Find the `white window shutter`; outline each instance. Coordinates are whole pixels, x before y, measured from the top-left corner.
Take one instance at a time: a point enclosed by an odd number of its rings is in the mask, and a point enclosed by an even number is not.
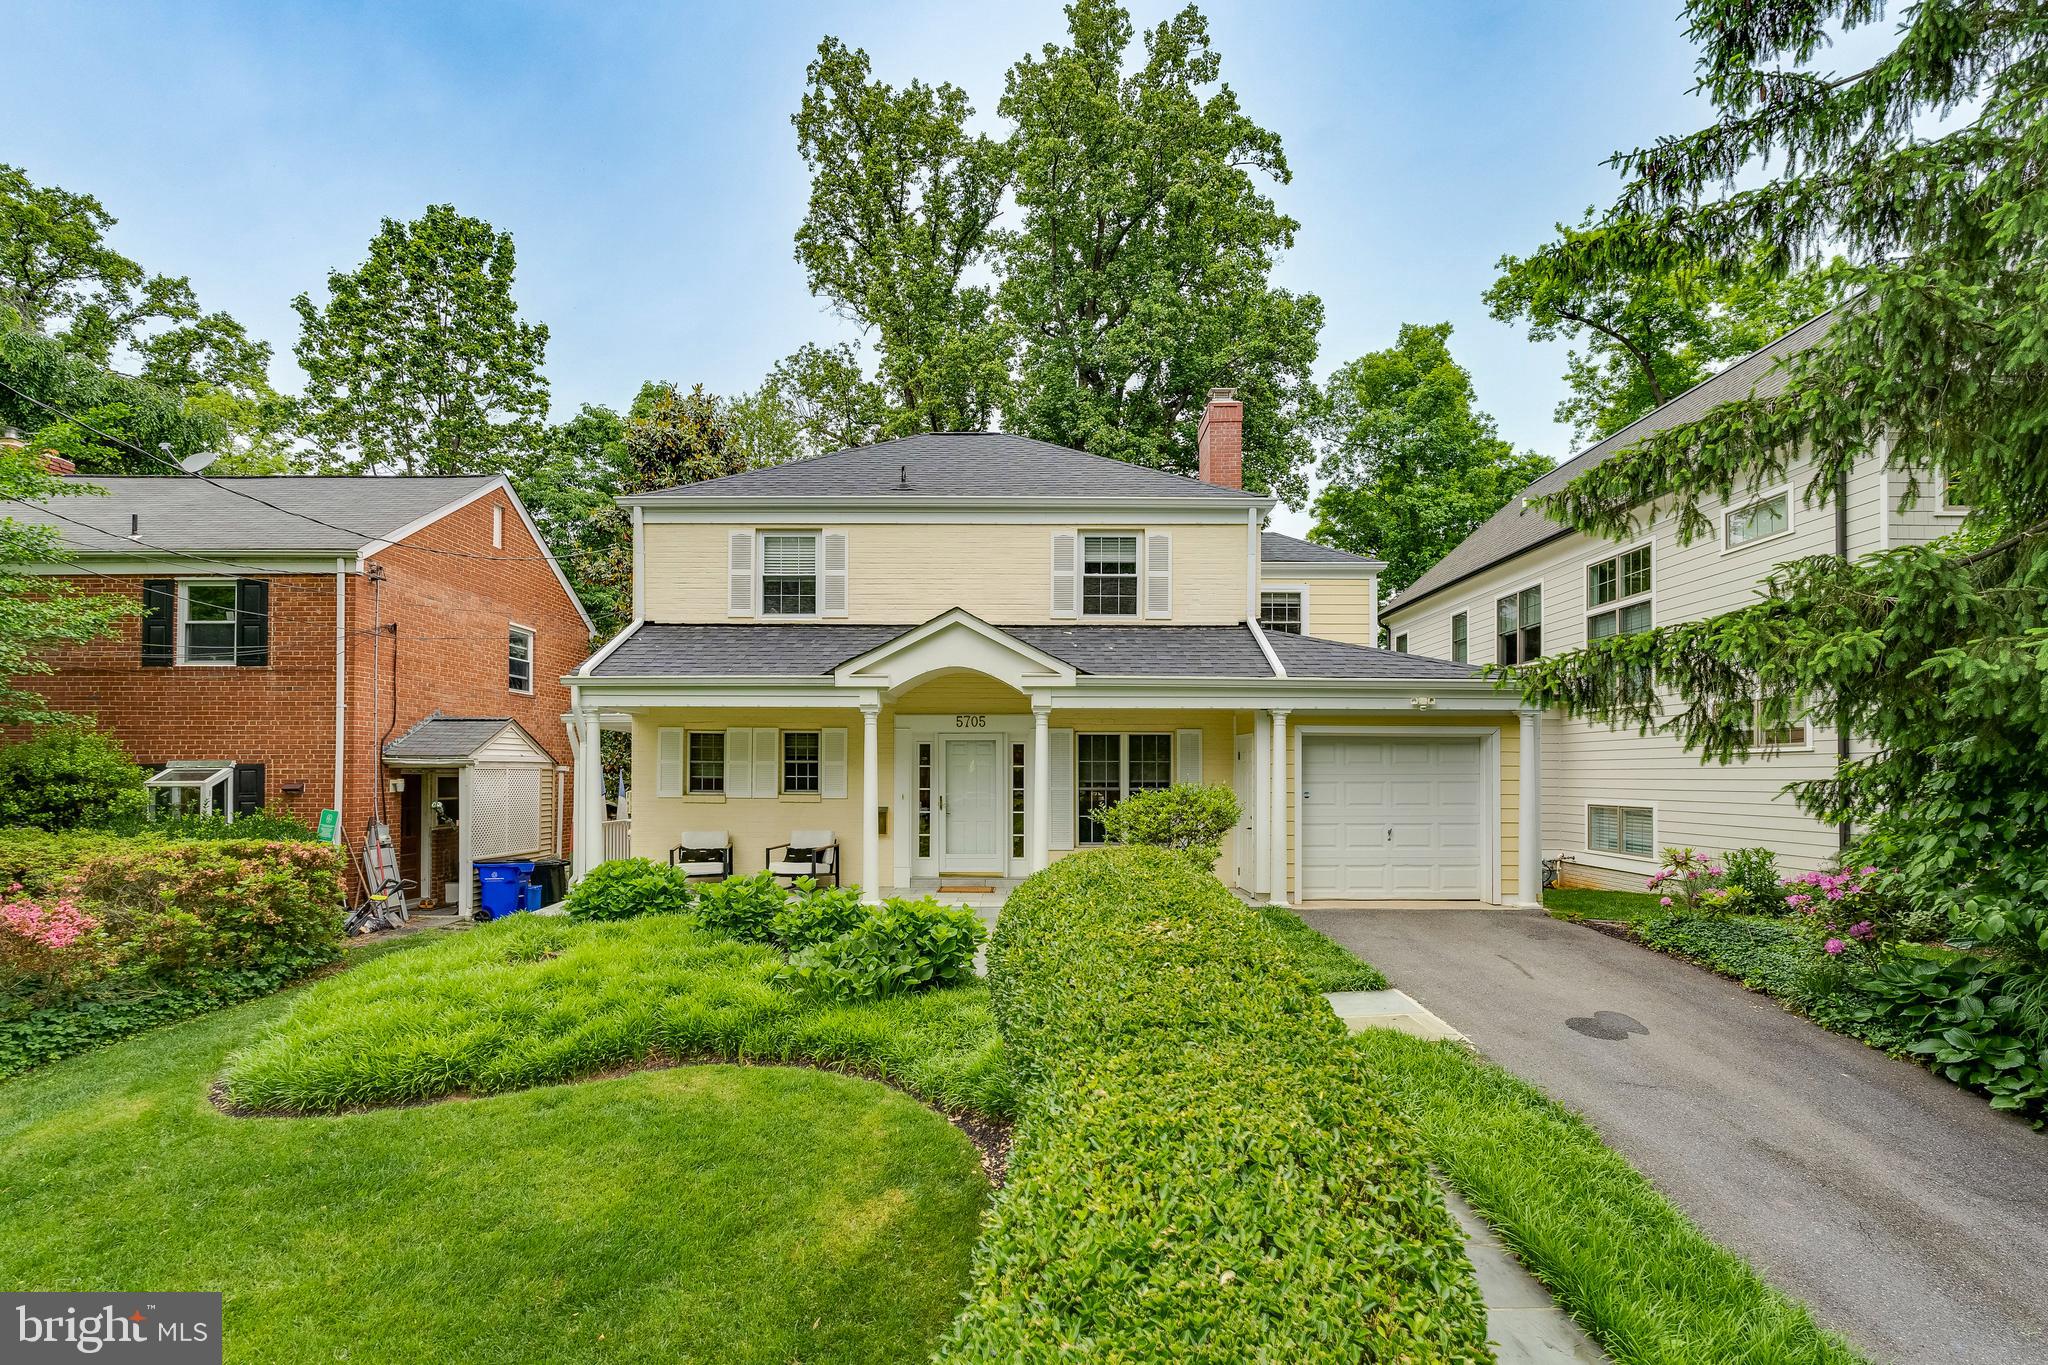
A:
[[[729,798],[744,798],[752,795],[751,779],[752,729],[736,728],[726,730],[724,767],[725,771],[724,794]]]
[[[1177,783],[1200,783],[1204,781],[1203,770],[1203,732],[1199,729],[1182,729],[1177,732],[1177,752],[1173,780]]]
[[[751,785],[753,796],[771,798],[779,795],[781,775],[781,749],[778,730],[774,728],[757,728],[752,731],[753,772]]]
[[[1053,729],[1048,732],[1049,768],[1047,785],[1048,795],[1048,844],[1051,849],[1066,850],[1075,847],[1076,823],[1074,789],[1074,732],[1070,729]]]
[[[657,797],[680,797],[683,793],[683,781],[684,729],[663,727],[657,731],[656,791]]]
[[[729,532],[728,566],[729,582],[728,616],[752,616],[755,612],[754,572],[755,566],[755,536],[752,530],[737,530]]]
[[[844,798],[847,794],[847,753],[848,731],[844,728],[826,728],[821,731],[820,744],[820,795],[824,798]]]
[[[1077,537],[1072,531],[1054,531],[1051,540],[1051,592],[1050,615],[1055,618],[1076,618],[1078,614]]]
[[[819,579],[819,597],[820,615],[830,617],[845,617],[848,613],[848,550],[846,532],[828,531],[822,534],[821,557],[822,561]]]
[[[1172,613],[1171,568],[1172,551],[1170,533],[1150,532],[1146,537],[1145,613],[1149,619],[1168,619]]]

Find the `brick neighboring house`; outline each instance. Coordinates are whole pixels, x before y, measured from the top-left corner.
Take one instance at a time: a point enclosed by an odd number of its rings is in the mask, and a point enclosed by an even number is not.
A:
[[[473,877],[457,871],[464,858],[567,855],[573,753],[564,676],[587,658],[593,626],[503,477],[69,477],[68,482],[104,493],[0,506],[6,515],[56,527],[73,558],[42,570],[76,579],[82,589],[128,596],[143,609],[113,636],[53,655],[54,675],[26,680],[62,711],[93,717],[155,772],[153,798],[163,808],[247,812],[279,806],[310,822],[334,807],[355,868],[380,796],[405,878],[420,880],[422,899],[472,905]]]

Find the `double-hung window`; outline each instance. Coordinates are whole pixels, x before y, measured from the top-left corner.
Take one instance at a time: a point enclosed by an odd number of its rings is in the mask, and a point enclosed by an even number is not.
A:
[[[1077,842],[1082,845],[1098,845],[1107,841],[1098,813],[1133,792],[1171,787],[1173,734],[1077,734]]]
[[[1731,508],[1724,513],[1724,548],[1730,550],[1787,533],[1791,528],[1789,495],[1787,491],[1781,491],[1760,497],[1742,506]]]
[[[1469,645],[1468,638],[1468,613],[1455,613],[1451,620],[1451,657],[1453,662],[1462,663],[1468,662]]]
[[[1082,536],[1082,580],[1081,613],[1084,617],[1136,617],[1139,613],[1139,536],[1134,533],[1087,533]]]
[[[1497,600],[1497,664],[1514,665],[1528,662],[1541,656],[1541,635],[1542,613],[1541,588],[1538,584]]]
[[[514,692],[530,694],[534,691],[533,681],[534,631],[517,625],[509,627],[508,652],[508,686]]]
[[[1650,857],[1655,853],[1654,812],[1651,808],[1613,805],[1589,805],[1588,809],[1587,846],[1590,851],[1613,853],[1631,857]]]
[[[782,736],[782,791],[786,794],[818,794],[821,790],[822,747],[820,731],[783,731]]]
[[[1650,547],[1642,546],[1591,565],[1587,569],[1587,639],[1591,641],[1646,630],[1652,625],[1652,572]]]
[[[186,664],[216,664],[233,665],[236,661],[237,609],[237,586],[234,580],[188,580],[179,582],[179,662]]]
[[[1405,654],[1409,652],[1409,635],[1405,632],[1394,636],[1393,647],[1394,652]]]
[[[816,533],[792,533],[771,532],[761,535],[761,609],[764,616],[814,616],[818,614],[818,537]]]
[[[1262,591],[1260,601],[1260,626],[1270,632],[1302,635],[1304,625],[1303,594],[1296,590]]]
[[[725,790],[726,734],[722,731],[689,731],[688,735],[686,791],[693,794],[722,794]]]

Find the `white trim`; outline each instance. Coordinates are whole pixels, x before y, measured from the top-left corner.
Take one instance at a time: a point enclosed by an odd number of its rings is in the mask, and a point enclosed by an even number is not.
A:
[[[354,553],[359,562],[390,548],[425,527],[467,506],[494,491],[502,490],[515,510],[532,543],[553,573],[564,594],[590,633],[595,634],[595,623],[582,605],[560,564],[553,555],[508,479],[501,474],[472,492],[358,548]]]
[[[535,628],[508,620],[507,651],[508,668],[507,673],[507,690],[517,695],[534,696],[538,672],[538,634]],[[524,688],[513,686],[510,681],[509,670],[512,633],[524,633],[527,638],[528,661],[528,685]]]
[[[1078,671],[1071,665],[980,619],[967,609],[956,607],[835,667],[834,678],[840,686],[877,686],[876,679],[860,677],[883,663],[911,649],[944,630],[960,627],[995,644],[1047,675],[1032,684],[1036,686],[1072,685],[1079,679]]]
[[[1658,801],[1615,798],[1608,800],[1591,800],[1583,802],[1583,817],[1580,829],[1582,851],[1600,857],[1619,860],[1632,866],[1612,870],[1632,870],[1633,865],[1653,867],[1657,864],[1661,815]],[[1626,841],[1622,811],[1646,809],[1652,814],[1651,853],[1642,855],[1628,853],[1621,851]],[[1590,811],[1597,807],[1614,809],[1617,813],[1617,848],[1613,850],[1594,849],[1590,841]]]
[[[492,545],[494,549],[503,549],[503,507],[495,504],[492,508]]]
[[[646,623],[638,616],[569,674],[564,676],[563,681],[587,678],[595,667],[600,664],[629,639]]]
[[[1301,561],[1273,561],[1259,560],[1260,579],[1271,577],[1283,579],[1356,580],[1377,578],[1386,566],[1381,561],[1364,561],[1352,563]]]
[[[1313,634],[1310,622],[1310,597],[1309,584],[1306,580],[1288,581],[1270,581],[1262,579],[1256,590],[1258,608],[1253,618],[1263,628],[1264,597],[1269,594],[1279,595],[1294,594],[1299,598],[1300,634],[1306,637]]]
[[[753,619],[763,622],[783,622],[814,623],[823,619],[823,563],[824,535],[822,530],[805,527],[756,527],[752,528],[754,556],[753,599]],[[785,538],[808,537],[812,545],[813,612],[808,613],[768,613],[765,609],[765,542],[770,536]]]
[[[1075,619],[1086,621],[1117,622],[1140,622],[1146,619],[1148,533],[1142,529],[1112,526],[1088,526],[1075,531],[1076,549],[1074,569]],[[1087,554],[1086,543],[1091,538],[1127,537],[1133,540],[1134,550],[1132,561],[1135,574],[1133,611],[1126,613],[1090,613],[1086,607]]]
[[[1725,555],[1747,550],[1756,545],[1766,544],[1793,535],[1797,528],[1796,500],[1790,498],[1789,483],[1757,490],[1740,501],[1724,504],[1719,516],[1719,552]],[[1781,531],[1747,540],[1738,545],[1729,543],[1729,517],[1781,496],[1785,503],[1785,528]]]
[[[239,650],[239,580],[233,577],[195,576],[175,580],[174,607],[174,663],[180,667],[236,667]],[[191,586],[230,586],[234,600],[229,607],[230,616],[226,624],[230,630],[229,657],[225,659],[192,659],[187,656],[188,592]],[[224,624],[220,622],[205,622],[211,625]]]
[[[1501,665],[1498,620],[1498,607],[1501,601],[1510,596],[1517,598],[1531,586],[1539,589],[1544,620],[1539,623],[1544,632],[1541,657],[1549,655],[1551,642],[1549,637],[1548,620],[1550,594],[1542,574],[1538,572],[1535,576],[1516,581],[1515,586],[1491,590],[1484,599],[1484,603],[1494,609],[1488,624],[1488,639],[1493,642],[1491,663],[1497,666]],[[1394,623],[1388,621],[1387,628],[1391,632]],[[1468,618],[1468,653],[1469,657],[1469,622]],[[1524,628],[1518,624],[1518,642],[1520,629]]]
[[[1501,773],[1500,732],[1497,727],[1433,726],[1336,726],[1300,725],[1293,727],[1290,738],[1295,778],[1289,797],[1292,821],[1297,834],[1305,828],[1305,814],[1302,808],[1302,776],[1305,772],[1303,751],[1305,739],[1348,736],[1411,738],[1475,738],[1481,741],[1481,764],[1487,771],[1482,781],[1482,819],[1492,831],[1491,841],[1481,841],[1485,862],[1481,869],[1481,886],[1488,889],[1487,904],[1502,903]],[[1303,839],[1296,837],[1291,864],[1298,901],[1304,882]],[[1405,899],[1428,899],[1421,897],[1401,897]]]
[[[636,621],[645,617],[645,539],[643,531],[641,508],[636,507],[632,510],[631,539],[631,603],[632,615]]]
[[[1276,679],[1284,679],[1288,676],[1284,667],[1270,643],[1260,623],[1255,618],[1246,624],[1264,656]]]
[[[1072,521],[1078,509],[1133,511],[1164,514],[1152,520],[1208,521],[1235,525],[1248,509],[1258,513],[1278,506],[1278,499],[1261,495],[1176,497],[1048,496],[997,497],[984,495],[922,496],[823,494],[768,496],[717,496],[701,493],[691,495],[650,493],[617,497],[618,505],[645,507],[651,520],[732,522],[757,516],[816,510],[823,501],[833,504],[835,520],[917,521],[920,512],[936,520],[955,520],[962,511],[986,512],[981,521]]]
[[[1579,564],[1582,607],[1582,644],[1593,643],[1589,622],[1596,615],[1613,614],[1616,618],[1616,635],[1620,635],[1620,613],[1624,607],[1647,603],[1651,611],[1650,630],[1657,625],[1656,599],[1661,576],[1654,536],[1647,534],[1630,542],[1616,546],[1611,553],[1601,553],[1598,546]],[[1651,587],[1648,592],[1631,596],[1622,592],[1621,559],[1639,549],[1649,551]],[[1615,565],[1617,597],[1604,605],[1594,606],[1591,599],[1590,576],[1592,568],[1610,562]],[[1469,650],[1469,624],[1468,620],[1468,654]]]

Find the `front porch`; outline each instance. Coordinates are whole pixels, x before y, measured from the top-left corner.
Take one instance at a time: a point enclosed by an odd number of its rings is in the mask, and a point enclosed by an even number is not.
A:
[[[1093,812],[1135,791],[1184,783],[1228,785],[1238,794],[1244,817],[1224,841],[1217,874],[1246,896],[1285,904],[1297,898],[1458,899],[1510,904],[1536,892],[1537,726],[1521,724],[1515,704],[1478,678],[1433,678],[1425,694],[1410,679],[1205,676],[1202,660],[1176,660],[1177,674],[1110,674],[1090,673],[1018,636],[955,610],[816,674],[746,677],[604,673],[575,679],[580,707],[571,717],[581,753],[596,753],[602,728],[630,733],[633,775],[624,820],[607,821],[595,763],[578,764],[577,872],[622,852],[666,862],[686,831],[729,844],[735,874],[756,874],[782,857],[781,846],[815,840],[833,844],[840,879],[877,900],[900,889],[992,909],[1015,883],[1060,856],[1104,841]],[[1109,628],[1080,628],[1070,652],[1103,651]],[[755,627],[803,643],[834,627]],[[1419,890],[1399,877],[1412,863],[1433,878]],[[1056,632],[1031,632],[1053,649],[1069,647]],[[1123,631],[1123,639],[1161,637],[1156,628]]]

